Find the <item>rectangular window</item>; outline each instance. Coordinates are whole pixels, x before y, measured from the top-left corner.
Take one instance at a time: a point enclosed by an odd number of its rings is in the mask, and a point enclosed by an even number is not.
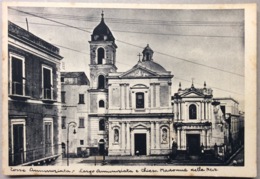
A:
[[[67,92],[63,91],[61,93],[61,102],[64,103],[66,102],[66,98],[65,97],[66,93]]]
[[[144,93],[138,92],[140,93],[136,93],[136,108],[144,108]]]
[[[80,145],[84,145],[84,140],[80,140]]]
[[[79,94],[79,104],[84,104],[84,94]]]
[[[62,118],[62,129],[66,129],[66,117],[64,115]]]
[[[24,95],[24,63],[24,59],[17,57],[13,57],[15,56],[11,55],[11,72],[10,77],[11,75],[10,83],[11,91],[9,91],[13,94],[18,95]]]
[[[84,128],[84,118],[79,118],[79,128]]]
[[[52,73],[52,69],[48,67],[43,66],[42,71],[43,69],[42,74],[42,81],[43,95],[43,99],[53,99],[53,91],[52,80],[53,78]]]
[[[64,80],[64,77],[61,77],[61,81],[63,84]]]

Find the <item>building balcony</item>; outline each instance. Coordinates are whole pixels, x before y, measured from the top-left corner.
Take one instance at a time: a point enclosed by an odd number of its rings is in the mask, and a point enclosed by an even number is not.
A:
[[[40,165],[45,165],[56,159],[60,154],[59,153],[59,148],[61,148],[61,145],[57,144],[58,145],[52,145],[54,146],[47,145],[41,148],[37,148],[29,150],[23,151],[22,149],[18,151],[14,152],[9,151],[9,166],[15,166],[19,165],[24,166],[35,165],[33,166]]]
[[[12,81],[13,82],[9,82],[9,97],[16,100],[26,100],[32,98],[29,96],[25,94],[28,94],[29,92],[28,84],[27,86],[26,84],[22,82]]]
[[[54,91],[52,87],[50,88],[43,88],[42,91],[42,101],[46,103],[51,103],[58,102],[54,99],[53,95],[54,97]]]

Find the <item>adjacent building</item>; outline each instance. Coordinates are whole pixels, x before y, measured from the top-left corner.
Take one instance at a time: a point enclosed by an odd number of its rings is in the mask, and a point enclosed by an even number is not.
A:
[[[88,141],[90,137],[89,130],[90,125],[88,123],[88,119],[89,99],[88,92],[90,84],[89,80],[84,72],[61,72],[61,101],[62,105],[61,122],[60,126],[62,135],[63,156],[67,156],[67,147],[69,147],[69,156],[82,156],[84,151],[86,151],[86,147],[88,147]]]
[[[213,98],[213,90],[207,87],[205,82],[203,88],[196,88],[193,83],[190,88],[182,89],[180,83],[178,91],[172,98],[174,115],[174,126],[176,133],[177,150],[179,154],[184,154],[190,156],[200,156],[202,153],[207,154],[212,154],[223,159],[234,152],[242,145],[243,135],[241,131],[243,127],[243,118],[240,117],[238,109],[238,102],[231,98]]]
[[[56,156],[61,148],[60,145],[59,129],[60,113],[60,62],[62,58],[59,54],[59,48],[58,48],[24,29],[9,21],[8,24],[8,106],[9,138],[9,165],[29,164],[31,162],[37,161],[35,165],[39,164],[43,165],[46,160],[50,160]]]

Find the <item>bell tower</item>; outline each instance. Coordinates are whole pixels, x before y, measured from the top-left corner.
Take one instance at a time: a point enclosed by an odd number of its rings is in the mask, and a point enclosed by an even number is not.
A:
[[[93,89],[100,90],[107,89],[106,78],[107,74],[111,72],[116,72],[117,69],[116,64],[116,50],[117,46],[115,43],[115,39],[112,33],[108,27],[105,23],[103,11],[102,12],[101,17],[101,21],[93,31],[92,35],[91,36],[91,41],[89,41],[90,45],[90,66],[91,88]]]

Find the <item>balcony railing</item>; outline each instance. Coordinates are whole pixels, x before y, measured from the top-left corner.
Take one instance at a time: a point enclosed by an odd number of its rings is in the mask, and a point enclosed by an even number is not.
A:
[[[60,154],[59,153],[59,147],[61,150],[61,145],[59,144],[58,144],[51,146],[47,146],[40,148],[33,149],[25,151],[24,152],[21,148],[19,152],[14,152],[16,153],[9,152],[9,166],[12,166],[21,165],[25,163],[32,163],[35,161],[41,161],[41,159],[42,159],[56,155]]]
[[[43,91],[43,99],[53,99],[53,89],[51,88],[44,88]]]
[[[28,84],[27,86],[25,82],[10,81],[12,82],[9,82],[9,96],[12,97],[22,99],[24,98],[25,99],[31,98],[29,96],[29,91]]]
[[[24,95],[25,84],[21,82],[12,81],[11,83],[10,81],[10,85],[11,91],[10,89],[11,94],[16,95]]]

